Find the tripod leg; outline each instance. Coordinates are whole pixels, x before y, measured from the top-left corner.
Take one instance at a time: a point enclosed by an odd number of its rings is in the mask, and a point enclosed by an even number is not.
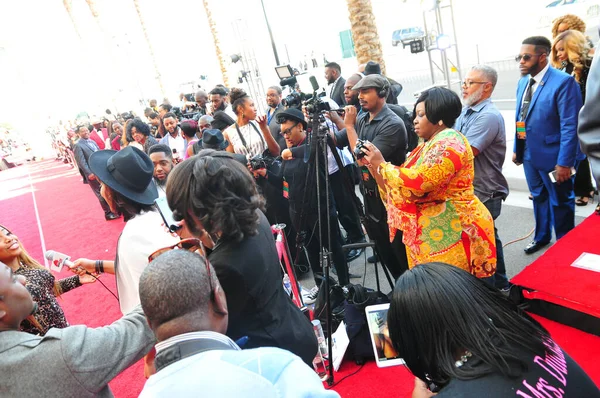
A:
[[[376,259],[380,261],[382,265],[383,272],[387,279],[393,291],[394,288],[394,283],[390,275],[388,270],[385,265],[386,264],[382,261],[381,261],[381,257],[378,252],[375,246],[374,248],[374,252],[376,256]],[[378,275],[377,270],[377,262],[375,265],[375,269],[376,275]],[[378,287],[379,289],[379,280],[377,276],[377,281]]]

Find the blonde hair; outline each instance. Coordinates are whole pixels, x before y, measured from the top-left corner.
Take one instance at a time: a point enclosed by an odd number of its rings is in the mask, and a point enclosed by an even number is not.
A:
[[[575,30],[585,34],[586,29],[586,25],[584,21],[576,15],[571,14],[567,14],[553,20],[552,33],[552,37],[555,38],[559,35],[558,28],[561,23],[566,23],[569,30]]]
[[[129,122],[129,120],[126,120],[123,126],[123,132],[121,136],[121,149],[122,149],[129,145],[129,141],[127,139],[127,126]]]
[[[590,47],[586,38],[583,34],[575,30],[568,30],[558,35],[554,40],[551,52],[551,62],[554,67],[558,68],[562,68],[562,61],[558,59],[556,47],[559,42],[562,41],[564,49],[567,54],[568,62],[572,64],[575,80],[580,83],[583,69],[589,66],[590,57],[589,56]]]
[[[19,262],[23,266],[29,268],[46,270],[46,268],[28,254],[19,238],[18,240],[19,246],[21,250],[21,254],[18,256]],[[63,293],[58,281],[55,281],[53,289],[53,292],[56,297],[59,297]],[[4,226],[0,224],[0,228],[1,228],[7,231],[11,234],[13,234],[9,229]]]

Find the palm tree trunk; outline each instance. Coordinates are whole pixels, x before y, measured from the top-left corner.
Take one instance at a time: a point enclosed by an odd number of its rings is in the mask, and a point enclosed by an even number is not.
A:
[[[138,0],[133,0],[134,5],[142,28],[147,46],[152,60],[156,75],[156,78],[160,87],[161,92],[164,98],[166,95],[159,70],[155,55],[152,44],[149,37],[144,21],[141,9]]]
[[[227,87],[229,87],[229,82],[226,64],[226,61],[223,55],[222,51],[220,47],[220,42],[218,36],[218,32],[216,28],[216,25],[212,17],[208,0],[202,0],[204,6],[208,21],[209,25],[213,38],[216,53],[219,63],[223,79],[223,84]]]
[[[371,0],[347,0],[352,34],[358,63],[361,64],[372,60],[379,63],[382,73],[385,74],[385,62],[383,58],[382,48],[377,29],[375,19],[372,9]]]
[[[68,14],[73,26],[76,33],[81,41],[82,37],[79,30],[74,18],[72,11],[71,4],[71,0],[63,0],[63,3],[64,7]]]

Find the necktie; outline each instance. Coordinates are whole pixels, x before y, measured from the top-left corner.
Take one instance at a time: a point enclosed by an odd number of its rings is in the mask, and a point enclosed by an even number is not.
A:
[[[530,79],[524,98],[521,110],[521,115],[520,120],[523,121],[526,119],[532,97],[533,86],[536,82],[534,78],[530,78]]]

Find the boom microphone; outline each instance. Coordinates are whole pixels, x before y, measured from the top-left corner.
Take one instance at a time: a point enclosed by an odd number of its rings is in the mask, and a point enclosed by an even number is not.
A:
[[[312,86],[314,92],[318,91],[319,87],[319,85],[315,76],[310,76],[309,79],[310,82]]]

